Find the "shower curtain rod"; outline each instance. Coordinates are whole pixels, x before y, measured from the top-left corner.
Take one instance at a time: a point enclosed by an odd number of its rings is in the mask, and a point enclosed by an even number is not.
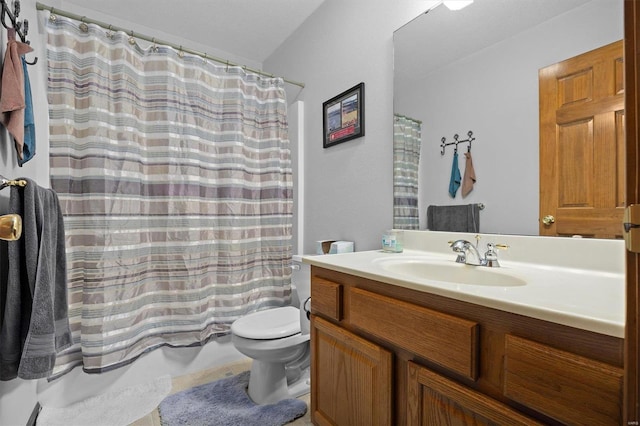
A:
[[[65,11],[37,2],[36,3],[36,10],[47,10],[54,14],[56,14],[88,24],[94,24],[106,29],[114,31],[121,31],[133,37],[147,41],[156,44],[160,44],[169,46],[179,51],[199,56],[207,60],[211,60],[229,66],[237,66],[241,67],[246,71],[272,78],[277,76],[260,70],[258,70],[220,58],[179,45],[152,37],[119,27],[69,12]],[[283,78],[284,82],[304,88],[306,84],[299,82],[290,80]]]
[[[397,117],[398,117],[410,120],[419,124],[422,124],[422,121],[417,119],[400,114],[393,114]]]

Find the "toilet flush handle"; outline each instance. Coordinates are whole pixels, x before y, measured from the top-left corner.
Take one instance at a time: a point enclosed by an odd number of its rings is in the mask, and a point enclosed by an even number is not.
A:
[[[303,305],[303,309],[306,313],[307,319],[310,320],[310,314],[311,316],[310,307],[311,297],[308,297],[305,301]]]

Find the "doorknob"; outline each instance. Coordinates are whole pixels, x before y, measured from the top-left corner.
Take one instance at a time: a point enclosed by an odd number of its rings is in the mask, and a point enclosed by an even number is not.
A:
[[[8,214],[0,217],[0,239],[8,241],[14,241],[20,238],[22,231],[22,220],[20,216],[16,214]]]
[[[547,226],[549,226],[555,222],[555,217],[552,215],[546,215],[542,220],[543,224]]]

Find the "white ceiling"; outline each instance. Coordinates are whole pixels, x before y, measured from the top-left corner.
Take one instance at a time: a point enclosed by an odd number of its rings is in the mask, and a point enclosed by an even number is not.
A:
[[[325,0],[140,0],[66,0],[63,4],[70,4],[95,11],[150,28],[157,29],[165,33],[218,49],[261,63],[268,58]],[[144,34],[151,36],[155,34]]]

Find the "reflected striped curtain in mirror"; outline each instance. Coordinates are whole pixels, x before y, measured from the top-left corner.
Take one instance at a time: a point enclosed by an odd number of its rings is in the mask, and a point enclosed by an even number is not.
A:
[[[393,214],[393,227],[397,229],[419,229],[418,192],[418,179],[421,139],[421,122],[396,114],[394,118],[394,134],[393,147],[394,151],[393,190],[394,201]]]

